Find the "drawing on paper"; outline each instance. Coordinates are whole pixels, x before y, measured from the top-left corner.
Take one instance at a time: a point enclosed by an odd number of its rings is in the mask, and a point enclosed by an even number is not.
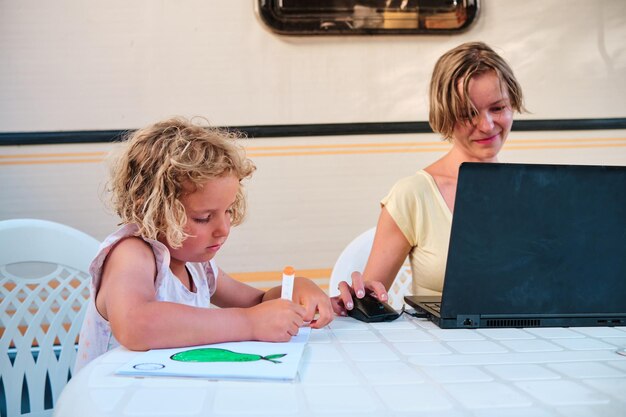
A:
[[[204,378],[222,380],[244,379],[253,380],[271,380],[290,381],[296,378],[299,364],[302,359],[305,348],[311,332],[311,327],[301,328],[297,336],[292,337],[289,342],[269,342],[251,341],[233,342],[178,348],[154,349],[134,355],[128,362],[116,371],[116,375],[139,376]]]
[[[218,348],[199,348],[179,352],[171,356],[172,360],[184,362],[247,362],[264,360],[274,363],[281,363],[281,361],[276,360],[288,355],[286,354],[273,354],[264,356],[256,354],[234,352],[230,350]]]

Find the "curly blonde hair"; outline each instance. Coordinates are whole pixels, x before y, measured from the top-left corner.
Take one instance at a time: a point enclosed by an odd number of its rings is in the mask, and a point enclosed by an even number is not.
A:
[[[133,223],[138,225],[140,236],[151,239],[164,238],[172,248],[180,247],[188,235],[183,231],[188,218],[180,198],[183,194],[194,191],[208,180],[232,174],[239,179],[240,184],[232,210],[232,224],[237,225],[243,221],[246,210],[246,201],[241,181],[250,176],[256,168],[252,161],[246,158],[243,148],[234,142],[242,135],[215,128],[197,125],[185,118],[175,117],[129,133],[116,160],[111,166],[111,176],[107,187],[112,196],[111,205],[124,224]]]
[[[512,109],[520,113],[527,110],[524,108],[522,90],[512,70],[505,60],[486,44],[482,42],[468,42],[451,49],[439,58],[435,65],[430,85],[430,98],[429,123],[434,132],[438,132],[448,141],[452,139],[455,122],[466,118],[473,119],[478,112],[468,97],[468,86],[471,79],[490,71],[494,71],[499,78],[502,88],[507,90]],[[460,94],[457,87],[462,81],[463,94]]]

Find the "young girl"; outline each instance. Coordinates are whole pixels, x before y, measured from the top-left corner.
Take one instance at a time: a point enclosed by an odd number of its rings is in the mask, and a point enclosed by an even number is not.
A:
[[[110,187],[114,209],[121,218],[123,227],[105,239],[91,266],[91,297],[81,332],[75,373],[96,357],[120,344],[132,350],[144,350],[244,340],[288,341],[306,321],[314,328],[323,327],[332,320],[332,309],[328,296],[312,282],[304,278],[296,278],[293,301],[280,299],[280,286],[264,292],[237,281],[218,268],[213,259],[228,237],[231,225],[238,225],[243,219],[246,207],[241,181],[251,175],[256,167],[234,143],[235,135],[218,130],[198,126],[184,119],[173,118],[134,132],[127,141],[117,162],[112,168]],[[209,308],[210,303],[222,308]],[[318,319],[312,320],[317,311]]]

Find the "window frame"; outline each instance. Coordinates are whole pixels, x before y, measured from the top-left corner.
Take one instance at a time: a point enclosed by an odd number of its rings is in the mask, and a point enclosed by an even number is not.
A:
[[[262,22],[273,32],[281,35],[304,36],[329,36],[374,35],[442,35],[459,34],[464,32],[474,25],[480,14],[481,7],[480,0],[420,0],[426,3],[432,3],[425,10],[433,12],[433,2],[440,1],[442,13],[421,14],[413,9],[403,11],[396,5],[404,3],[400,0],[392,0],[391,7],[377,7],[375,12],[377,27],[372,24],[358,27],[350,23],[355,23],[360,19],[353,14],[354,19],[349,22],[348,14],[339,12],[334,14],[312,13],[308,16],[302,14],[289,16],[281,10],[283,0],[257,0],[257,11]],[[453,13],[460,14],[466,19],[457,27],[437,27],[437,16],[441,17],[440,24],[443,20],[444,11],[449,15]],[[394,21],[393,16],[400,17],[404,13],[408,19]],[[293,3],[299,1],[305,4],[311,0],[289,0]],[[456,3],[453,10],[451,5],[446,6],[445,1]],[[412,26],[412,22],[416,22],[417,27],[401,27],[405,25]],[[355,5],[359,6],[359,0],[352,0]],[[427,27],[429,21],[432,27]],[[410,20],[413,16],[417,20]],[[385,15],[390,16],[385,19]]]

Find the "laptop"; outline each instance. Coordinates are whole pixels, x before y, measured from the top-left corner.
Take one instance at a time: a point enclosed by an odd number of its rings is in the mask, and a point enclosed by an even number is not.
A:
[[[626,166],[545,165],[537,164],[463,163],[460,168],[442,297],[406,296],[405,301],[419,313],[427,317],[441,328],[474,328],[576,326],[626,326]]]

